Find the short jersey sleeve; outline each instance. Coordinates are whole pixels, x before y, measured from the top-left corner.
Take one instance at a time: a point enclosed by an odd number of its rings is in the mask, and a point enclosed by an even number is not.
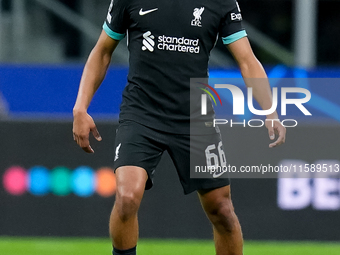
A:
[[[127,1],[121,0],[111,0],[106,20],[104,23],[103,28],[107,35],[116,40],[121,40],[125,37],[127,28],[128,28],[128,15],[126,4]]]
[[[242,26],[242,17],[240,8],[237,1],[233,0],[231,0],[229,4],[227,6],[224,11],[225,12],[223,17],[221,21],[219,33],[220,37],[221,37],[224,44],[229,44],[247,36],[246,32]]]

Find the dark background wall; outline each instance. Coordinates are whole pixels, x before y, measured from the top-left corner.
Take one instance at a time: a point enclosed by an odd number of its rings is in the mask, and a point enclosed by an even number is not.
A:
[[[11,166],[22,166],[28,174],[34,166],[44,166],[49,172],[57,166],[68,167],[73,174],[78,166],[90,166],[94,171],[103,166],[111,167],[114,151],[115,123],[99,122],[97,126],[104,140],[100,143],[91,140],[96,154],[90,155],[83,152],[72,140],[72,122],[34,122],[2,121],[0,125],[0,235],[55,236],[107,236],[108,231],[107,224],[110,211],[114,201],[114,196],[104,197],[95,192],[85,196],[76,195],[72,190],[70,194],[63,196],[54,195],[50,189],[43,195],[32,194],[28,186],[27,191],[17,195],[10,194],[4,185],[4,174]],[[324,179],[330,183],[336,184],[329,193],[317,185],[311,174],[308,180],[307,189],[311,191],[307,200],[289,208],[282,209],[278,201],[283,194],[279,192],[278,185],[286,185],[290,192],[289,196],[299,198],[301,195],[298,184],[294,189],[289,188],[289,184],[277,179],[232,179],[232,195],[235,207],[243,227],[245,239],[288,240],[338,240],[340,233],[340,193],[340,179]],[[238,167],[242,165],[279,164],[283,160],[302,160],[310,164],[320,160],[335,161],[339,163],[340,139],[338,135],[338,127],[301,127],[288,130],[287,144],[277,149],[268,149],[269,140],[265,129],[237,128],[221,127],[228,163]],[[146,192],[139,215],[141,237],[192,238],[210,238],[212,233],[210,225],[201,208],[196,194],[184,196],[173,165],[166,154],[156,170],[155,185],[151,190]],[[316,208],[314,201],[317,195],[322,195],[327,199],[338,201],[339,206]]]

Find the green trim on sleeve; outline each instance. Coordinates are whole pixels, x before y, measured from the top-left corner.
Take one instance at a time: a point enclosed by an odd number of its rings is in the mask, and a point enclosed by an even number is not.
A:
[[[105,21],[103,25],[103,30],[105,31],[108,36],[115,40],[122,40],[125,36],[125,34],[123,34],[117,33],[111,30],[106,23]]]
[[[238,32],[237,32],[231,35],[226,37],[222,37],[222,40],[224,44],[229,44],[234,42],[242,38],[247,36],[247,34],[245,30],[243,30]]]

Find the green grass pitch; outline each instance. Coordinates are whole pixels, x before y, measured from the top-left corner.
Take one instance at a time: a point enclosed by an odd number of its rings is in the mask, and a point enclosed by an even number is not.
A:
[[[0,254],[3,255],[90,255],[107,255],[111,254],[110,242],[108,239],[70,238],[18,238],[0,237]],[[246,241],[244,248],[244,255],[262,255],[266,254],[275,255],[327,255],[340,255],[340,243],[306,242],[270,242]],[[213,241],[197,240],[155,240],[141,239],[138,245],[138,255],[200,255],[214,254]]]

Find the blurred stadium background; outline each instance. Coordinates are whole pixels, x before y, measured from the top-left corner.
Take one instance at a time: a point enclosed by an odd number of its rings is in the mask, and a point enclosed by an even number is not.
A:
[[[72,141],[72,111],[84,63],[99,35],[110,0],[0,0],[0,255],[26,254],[110,254],[107,224],[115,193],[115,178],[112,172],[113,143],[122,91],[126,82],[128,54],[125,41],[121,42],[114,54],[111,67],[102,86],[96,95],[89,111],[93,115],[104,140],[100,143],[92,142],[96,153],[90,156],[82,152]],[[308,104],[313,114],[312,120],[304,121],[296,128],[288,130],[287,144],[275,150],[268,150],[266,130],[222,127],[229,163],[233,165],[288,164],[325,164],[334,166],[340,163],[340,139],[339,135],[340,109],[339,97],[340,59],[339,39],[340,35],[340,0],[238,0],[245,20],[244,24],[255,52],[271,78],[303,78],[305,88],[311,89],[313,100]],[[340,254],[340,184],[338,172],[330,178],[321,179],[312,174],[296,179],[236,179],[232,181],[234,205],[243,227],[245,241],[245,254]],[[195,194],[184,197],[169,157],[165,155],[158,168],[155,187],[146,193],[140,212],[140,254],[213,254],[212,232]],[[220,40],[211,55],[210,71],[211,77],[240,77],[234,62]],[[288,114],[299,119],[299,113],[293,109]]]

